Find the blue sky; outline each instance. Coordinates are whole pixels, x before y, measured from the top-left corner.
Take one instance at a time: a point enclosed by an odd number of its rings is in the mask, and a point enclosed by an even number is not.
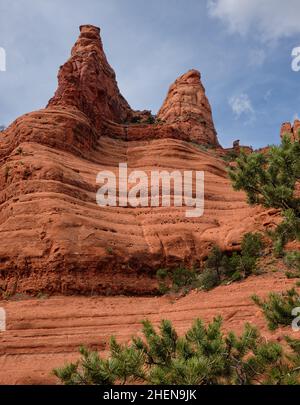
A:
[[[67,60],[70,50],[78,35],[78,25],[89,23],[100,26],[105,50],[109,61],[116,72],[120,90],[134,109],[150,109],[156,114],[164,99],[169,86],[179,75],[192,68],[200,70],[205,88],[212,107],[214,119],[220,142],[224,146],[230,146],[235,139],[240,139],[242,143],[258,147],[278,142],[281,122],[292,120],[300,114],[299,72],[291,70],[292,49],[300,45],[300,0],[196,0],[75,0],[0,0],[0,46],[6,50],[7,72],[0,72],[0,123],[7,125],[20,115],[44,107],[56,89],[57,81],[56,77],[59,66]]]

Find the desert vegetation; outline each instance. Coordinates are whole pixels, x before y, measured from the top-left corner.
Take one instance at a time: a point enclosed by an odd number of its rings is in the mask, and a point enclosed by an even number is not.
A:
[[[278,258],[284,258],[284,263],[289,269],[285,274],[290,278],[300,276],[300,255],[299,251],[285,252],[284,247],[290,240],[300,240],[300,199],[296,192],[296,185],[300,178],[300,142],[292,142],[285,136],[280,146],[270,147],[268,153],[255,153],[247,154],[241,150],[239,155],[234,156],[237,165],[230,168],[229,173],[234,189],[246,191],[248,203],[252,205],[262,205],[267,208],[275,208],[281,210],[282,220],[275,230],[269,231],[264,235],[273,241],[273,255]],[[224,252],[217,246],[213,247],[206,261],[202,271],[190,270],[181,267],[172,272],[167,269],[160,269],[157,273],[160,294],[170,291],[187,291],[193,288],[199,288],[207,291],[221,284],[242,280],[252,274],[257,274],[262,271],[258,267],[258,262],[264,247],[262,234],[257,233],[246,233],[242,239],[240,252],[235,252],[231,254]]]
[[[300,376],[300,341],[289,338],[285,338],[286,348],[277,342],[267,341],[262,337],[257,328],[249,324],[245,324],[243,333],[239,336],[232,332],[225,334],[222,330],[222,319],[218,317],[206,326],[200,319],[195,320],[193,325],[184,336],[179,337],[171,322],[166,320],[162,320],[158,332],[148,320],[143,321],[143,338],[135,336],[130,344],[119,344],[113,336],[110,341],[109,357],[101,357],[97,351],[92,351],[85,347],[80,348],[81,358],[75,363],[70,363],[53,371],[61,383],[69,385],[97,385],[138,383],[147,384],[166,384],[171,385],[186,384],[201,385],[230,384],[238,385],[261,384],[298,384]]]
[[[213,247],[206,261],[203,269],[187,269],[183,267],[176,268],[175,270],[161,269],[157,270],[157,276],[159,283],[159,290],[160,294],[164,294],[168,292],[181,292],[186,293],[190,290],[195,288],[207,291],[221,284],[226,284],[244,279],[253,274],[258,274],[260,270],[257,265],[258,260],[262,252],[263,246],[262,236],[258,233],[248,233],[244,235],[241,244],[241,251],[230,254],[224,252],[217,246]]]
[[[255,295],[252,296],[253,301],[261,308],[266,319],[270,330],[274,330],[282,326],[286,326],[291,325],[294,318],[292,311],[300,305],[300,297],[295,288],[293,288],[285,292],[277,293],[271,292],[268,297],[264,300]]]
[[[234,252],[231,256],[223,252],[216,245],[212,250],[206,262],[204,271],[200,276],[200,289],[209,290],[218,285],[244,279],[252,274],[258,274],[259,272],[257,265],[258,260],[262,252],[263,247],[263,243],[261,235],[257,233],[248,233],[244,235],[241,244],[241,252]]]
[[[289,269],[290,270],[286,272],[287,277],[292,278],[299,278],[300,276],[300,252],[298,251],[289,251],[291,252],[287,252],[284,257],[284,260]]]
[[[249,155],[242,153],[236,161],[237,167],[230,168],[229,175],[232,181],[234,189],[246,191],[248,203],[261,205],[267,208],[276,208],[281,210],[283,220],[274,231],[270,233],[274,243],[274,250],[277,256],[283,256],[284,252],[284,247],[288,241],[293,240],[300,239],[300,199],[296,191],[296,185],[300,178],[300,145],[299,141],[292,142],[287,136],[284,137],[280,146],[272,146],[267,153],[253,153]]]
[[[194,269],[188,269],[182,266],[173,270],[167,269],[159,269],[156,274],[159,284],[159,293],[164,294],[168,292],[182,292],[186,293],[190,290],[199,286],[199,274],[197,270],[193,268]]]

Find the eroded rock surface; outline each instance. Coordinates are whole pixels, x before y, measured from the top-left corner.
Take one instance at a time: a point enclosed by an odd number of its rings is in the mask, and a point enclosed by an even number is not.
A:
[[[217,244],[226,250],[237,250],[244,232],[272,227],[277,220],[276,211],[248,207],[244,193],[234,192],[228,179],[224,162],[218,155],[219,146],[212,120],[211,110],[197,71],[193,70],[180,77],[170,89],[169,94],[158,115],[159,120],[152,124],[129,124],[133,117],[149,117],[149,112],[133,112],[118,90],[115,74],[106,59],[99,34],[100,30],[92,26],[83,26],[68,62],[60,68],[58,89],[46,108],[20,117],[0,135],[0,232],[1,236],[0,255],[0,288],[6,295],[18,292],[36,293],[46,291],[52,293],[75,294],[150,294],[156,291],[157,282],[155,277],[156,269],[184,264],[188,266],[197,265],[205,258],[212,245]],[[119,163],[128,163],[129,172],[135,169],[144,170],[149,176],[151,170],[197,170],[205,172],[205,211],[202,217],[188,219],[185,215],[186,207],[168,207],[146,208],[114,207],[100,208],[96,203],[96,174],[102,170],[110,170],[117,174]],[[216,149],[206,149],[207,145]]]
[[[300,127],[300,120],[295,120],[293,125],[289,122],[283,123],[281,127],[280,135],[281,139],[285,136],[287,136],[293,141],[300,141],[300,133],[299,135]]]
[[[181,131],[189,134],[191,140],[198,143],[219,146],[216,131],[213,122],[211,108],[208,100],[205,94],[205,90],[200,80],[201,76],[199,71],[195,70],[190,70],[176,80],[170,88],[167,96],[158,114],[158,118],[169,124],[175,124],[180,127]]]
[[[101,128],[101,123],[104,118],[117,122],[122,122],[128,120],[131,115],[131,109],[128,103],[120,93],[116,80],[116,76],[114,71],[107,61],[100,36],[100,29],[90,25],[80,26],[80,35],[72,50],[70,59],[59,69],[58,80],[59,85],[54,97],[50,100],[48,106],[51,107],[56,106],[75,107],[85,114],[96,128]]]

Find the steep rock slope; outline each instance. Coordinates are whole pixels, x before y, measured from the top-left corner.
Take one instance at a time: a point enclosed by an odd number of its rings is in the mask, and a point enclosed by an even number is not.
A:
[[[64,293],[144,294],[153,293],[156,287],[155,271],[159,268],[181,264],[198,265],[215,242],[227,250],[237,249],[243,233],[272,226],[276,220],[276,211],[264,211],[258,208],[249,208],[242,193],[234,192],[227,177],[225,164],[218,156],[218,143],[208,102],[197,71],[190,71],[175,82],[158,116],[162,121],[151,125],[129,124],[131,117],[139,113],[133,112],[118,90],[114,72],[107,62],[99,35],[100,30],[92,26],[83,26],[70,58],[60,70],[58,89],[46,108],[20,117],[0,136],[0,232],[1,236],[0,255],[0,290],[8,295],[17,292],[36,293],[40,291]],[[112,207],[100,208],[96,203],[96,176],[100,170],[110,170],[118,175],[118,164],[127,162],[129,170],[142,169],[149,175],[151,170],[200,170],[205,172],[205,215],[198,218],[185,218],[186,207],[162,207],[150,208]],[[203,145],[215,146],[214,150],[203,150]]]

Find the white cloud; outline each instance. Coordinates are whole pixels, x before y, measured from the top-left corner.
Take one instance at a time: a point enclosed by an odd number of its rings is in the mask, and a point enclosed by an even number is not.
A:
[[[249,115],[253,117],[255,113],[250,99],[248,95],[244,93],[241,94],[236,96],[231,97],[229,100],[229,104],[236,118],[238,118],[242,115]]]
[[[254,67],[263,65],[266,59],[266,54],[264,50],[260,49],[251,49],[249,53],[249,64]]]
[[[299,14],[300,16],[300,1],[298,0],[208,0],[207,4],[209,15],[222,21],[227,25],[230,32],[245,35],[252,31],[263,42],[275,41],[281,38],[286,37],[300,33]]]
[[[267,102],[270,98],[272,95],[272,89],[270,89],[266,91],[263,97],[264,101]]]

